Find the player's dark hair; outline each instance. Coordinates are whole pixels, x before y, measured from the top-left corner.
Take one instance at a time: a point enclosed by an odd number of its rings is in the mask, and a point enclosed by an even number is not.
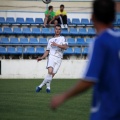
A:
[[[60,8],[63,7],[64,9],[64,5],[62,4],[61,3]]]
[[[54,28],[59,27],[61,28],[61,25],[58,24],[59,25],[54,26],[56,27]]]
[[[100,22],[107,24],[112,23],[115,19],[115,11],[116,13],[115,6],[115,2],[112,0],[95,0],[93,3],[93,15],[96,17],[94,18]]]
[[[49,6],[48,8],[49,10],[53,8],[53,6]]]

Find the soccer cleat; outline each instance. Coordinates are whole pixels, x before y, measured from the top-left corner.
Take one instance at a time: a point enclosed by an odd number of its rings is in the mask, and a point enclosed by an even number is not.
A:
[[[50,89],[46,89],[46,92],[49,93],[50,93]]]
[[[39,91],[43,89],[41,88],[40,88],[38,85],[36,88],[36,92],[41,92]]]
[[[62,23],[61,26],[62,30],[64,27],[64,25]]]

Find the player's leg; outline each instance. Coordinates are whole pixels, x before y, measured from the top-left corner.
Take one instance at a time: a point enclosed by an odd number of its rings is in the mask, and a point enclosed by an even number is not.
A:
[[[36,92],[39,92],[42,88],[42,87],[48,83],[49,81],[50,83],[52,79],[52,75],[54,66],[54,59],[51,55],[50,57],[49,55],[47,65],[48,73],[42,83],[37,87],[36,88]]]
[[[49,79],[47,79],[46,86],[46,92],[49,93],[50,93],[50,86],[53,76],[54,78],[53,71],[54,68],[53,67],[49,67],[48,69]]]
[[[59,69],[62,61],[61,59],[56,59],[56,61],[54,62],[56,62],[53,70],[52,77],[53,78]],[[47,82],[46,86],[49,91],[50,89],[50,85],[52,80],[49,82]]]
[[[53,68],[51,67],[48,68],[48,73],[41,84],[37,87],[36,88],[36,92],[39,92],[42,88],[45,84],[46,85],[51,82],[52,78]],[[50,90],[49,84],[47,88],[48,90],[49,92]],[[47,91],[47,90],[46,89],[46,91]]]
[[[63,16],[62,17],[63,23],[66,29],[67,27],[67,16],[65,15]]]

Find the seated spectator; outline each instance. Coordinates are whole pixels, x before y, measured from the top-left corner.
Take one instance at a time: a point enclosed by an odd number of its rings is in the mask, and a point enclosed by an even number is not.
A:
[[[67,28],[67,14],[65,10],[64,9],[64,5],[62,5],[64,4],[60,5],[60,10],[56,11],[56,19],[58,22],[58,24],[61,24],[61,28],[65,28],[63,27]]]
[[[49,9],[45,11],[45,17],[44,22],[44,26],[45,28],[47,23],[48,25],[51,24],[57,25],[58,23],[56,19],[55,21],[55,12],[53,10],[53,6],[49,6],[48,8]]]

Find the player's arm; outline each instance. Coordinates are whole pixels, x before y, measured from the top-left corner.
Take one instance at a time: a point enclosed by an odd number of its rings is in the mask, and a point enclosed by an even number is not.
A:
[[[49,17],[50,15],[50,11],[47,12],[49,13],[45,12],[45,17]]]
[[[49,50],[46,50],[42,57],[38,57],[37,60],[38,61],[39,61],[47,57],[49,53]]]
[[[85,91],[91,87],[93,84],[94,86],[94,82],[89,82],[83,79],[81,79],[73,88],[66,92],[60,95],[53,97],[52,101],[51,102],[51,108],[54,109],[55,109],[60,105],[69,99],[75,96],[76,96],[81,93]]]
[[[51,21],[48,23],[51,24],[52,22],[53,20],[54,22],[55,18],[54,16]]]
[[[66,44],[61,45],[54,42],[53,41],[51,45],[54,46],[56,46],[62,49],[67,49],[68,47],[68,45]]]
[[[106,49],[104,42],[105,44],[104,38],[103,41],[100,39],[98,39],[94,41],[90,49],[91,53],[89,54],[89,58],[90,58],[88,62],[87,68],[84,76],[83,79],[80,80],[78,84],[73,87],[73,88],[66,92],[60,95],[53,98],[51,103],[51,107],[54,109],[56,108],[64,102],[69,99],[73,97],[78,95],[78,94],[83,92],[85,91],[101,79],[99,78],[103,69],[104,69],[105,60],[107,52],[107,47]]]

